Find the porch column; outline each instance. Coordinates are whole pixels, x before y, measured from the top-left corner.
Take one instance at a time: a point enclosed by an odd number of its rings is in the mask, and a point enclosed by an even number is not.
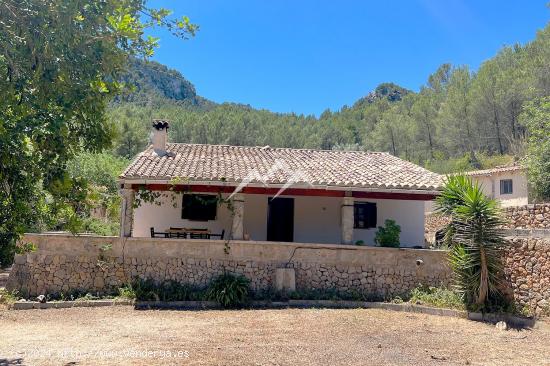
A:
[[[243,222],[244,214],[244,198],[243,194],[236,194],[232,200],[233,208],[233,214],[232,229],[231,238],[235,240],[243,240],[244,236]]]
[[[353,244],[354,216],[354,201],[353,197],[344,197],[341,208],[341,227],[342,233],[341,240],[342,244]]]
[[[131,185],[124,184],[124,188],[120,189],[120,194],[122,197],[121,207],[120,226],[120,237],[132,237],[133,221],[133,210],[134,198],[135,192],[131,189]]]

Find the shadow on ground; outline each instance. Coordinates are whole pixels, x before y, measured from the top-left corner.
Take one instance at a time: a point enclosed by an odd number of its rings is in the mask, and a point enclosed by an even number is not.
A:
[[[9,358],[11,359],[4,358],[0,358],[0,366],[19,365],[26,365],[22,362],[25,361],[21,358]]]

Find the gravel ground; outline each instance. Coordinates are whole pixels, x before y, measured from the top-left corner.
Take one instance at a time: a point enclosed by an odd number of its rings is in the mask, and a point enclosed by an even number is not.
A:
[[[104,308],[81,308],[17,311],[0,309],[0,365],[112,365],[117,364],[150,365],[190,364],[197,365],[445,365],[550,365],[550,329],[547,325],[533,330],[519,330],[500,331],[491,325],[453,318],[370,309],[343,310],[307,309],[221,311],[202,311],[134,310],[130,305]]]

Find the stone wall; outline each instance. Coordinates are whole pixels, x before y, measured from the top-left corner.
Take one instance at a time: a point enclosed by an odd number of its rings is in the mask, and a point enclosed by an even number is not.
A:
[[[507,229],[550,229],[550,203],[544,203],[540,204],[532,204],[521,206],[502,208],[503,216],[506,223],[503,227]],[[433,238],[436,232],[444,227],[450,221],[449,217],[435,213],[425,215],[425,238],[429,243],[433,243]]]
[[[528,308],[532,312],[539,315],[541,314],[550,315],[550,239],[544,238],[517,238],[510,238],[510,245],[505,256],[505,269],[506,283],[517,305]]]
[[[450,217],[437,213],[425,214],[425,241],[429,244],[435,244],[435,236],[436,232],[440,230],[446,226],[450,221]]]
[[[7,284],[8,289],[16,289],[32,296],[43,294],[82,290],[102,293],[111,291],[137,277],[154,279],[160,281],[171,279],[199,286],[207,286],[213,277],[225,271],[242,274],[251,280],[252,290],[259,290],[274,287],[276,268],[294,268],[297,290],[314,289],[337,289],[343,291],[354,290],[373,295],[389,296],[402,295],[418,285],[447,286],[451,281],[451,272],[447,265],[446,251],[364,247],[348,245],[310,244],[239,241],[232,242],[189,240],[103,237],[82,237],[29,234],[22,240],[35,243],[39,249],[35,252],[17,256]],[[550,314],[550,238],[516,237],[510,239],[510,246],[504,255],[506,282],[510,295],[520,307],[525,307],[537,314]]]
[[[541,204],[531,204],[523,206],[503,208],[504,214],[508,222],[505,226],[506,228],[529,229],[546,229],[544,228],[550,229],[550,203],[543,203]]]
[[[205,287],[213,277],[225,271],[242,274],[251,280],[252,290],[266,289],[274,286],[276,268],[295,268],[296,290],[315,289],[335,289],[343,291],[354,290],[373,295],[389,296],[402,295],[420,284],[439,286],[449,285],[451,273],[445,261],[446,253],[441,251],[366,247],[347,245],[313,244],[237,241],[226,242],[220,241],[100,237],[82,237],[29,234],[22,240],[37,244],[38,251],[24,255],[17,255],[8,283],[8,287],[31,295],[82,290],[97,292],[107,292],[129,282],[135,277],[152,278],[159,281],[174,280]]]

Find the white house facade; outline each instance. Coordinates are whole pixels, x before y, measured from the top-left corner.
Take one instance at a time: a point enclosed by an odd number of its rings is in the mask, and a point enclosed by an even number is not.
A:
[[[193,238],[310,243],[333,243],[374,245],[375,231],[389,218],[401,226],[400,244],[405,247],[424,247],[424,204],[439,194],[443,177],[384,152],[334,151],[260,147],[166,143],[167,122],[156,120],[154,124],[153,145],[137,156],[120,177],[121,192],[123,196],[121,223],[121,236],[145,237],[156,236],[178,239]]]
[[[473,182],[479,184],[485,195],[498,201],[502,207],[523,206],[529,204],[528,189],[528,182],[525,168],[520,165],[515,164],[508,166],[503,166],[490,169],[470,171],[463,174],[471,178]],[[434,211],[435,206],[433,201],[428,201],[425,206],[425,210],[428,214]]]
[[[471,177],[472,180],[480,184],[485,194],[490,197],[499,201],[502,207],[521,206],[528,204],[528,183],[525,168],[519,165],[513,165],[511,166],[499,167],[491,169],[467,172],[466,175]]]

